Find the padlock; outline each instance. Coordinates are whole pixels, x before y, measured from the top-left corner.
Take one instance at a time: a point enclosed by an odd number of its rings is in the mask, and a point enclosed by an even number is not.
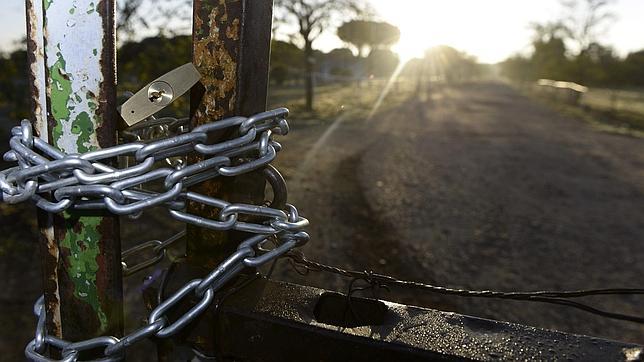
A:
[[[153,81],[130,98],[121,106],[120,113],[127,125],[131,126],[149,117],[158,112],[185,93],[200,80],[201,76],[195,66],[191,63],[187,63],[167,73]]]

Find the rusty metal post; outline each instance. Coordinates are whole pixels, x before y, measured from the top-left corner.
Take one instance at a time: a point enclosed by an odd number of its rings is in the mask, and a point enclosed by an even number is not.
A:
[[[205,89],[202,98],[193,91],[193,127],[205,123],[236,115],[248,116],[266,109],[272,18],[273,0],[194,0],[193,17],[193,62],[200,71]],[[187,243],[188,262],[194,265],[212,267],[236,249],[240,237],[233,233],[217,232],[189,226],[187,230]],[[206,182],[196,187],[196,191],[208,195],[223,198],[232,202],[263,203],[265,183],[261,171],[233,178],[221,178]],[[189,207],[191,213],[210,218],[216,218],[219,210],[192,203]],[[229,134],[221,134],[216,136],[221,139],[232,136]]]
[[[114,0],[77,0],[72,2],[61,0],[26,0],[30,84],[32,96],[32,121],[37,135],[66,153],[82,153],[114,145],[116,141],[115,94],[116,86],[114,15],[115,7]],[[39,214],[43,274],[48,333],[69,340],[85,339],[104,334],[121,335],[123,322],[119,227],[117,216],[100,213],[88,213],[66,212],[58,215]]]
[[[191,94],[192,127],[238,115],[248,116],[266,110],[273,0],[193,0],[193,62],[201,74],[202,89],[194,88]],[[189,225],[187,229],[186,261],[173,270],[174,279],[180,282],[192,279],[215,267],[235,250],[244,235],[236,232],[218,232]],[[265,182],[262,170],[231,178],[218,178],[201,183],[192,189],[197,192],[234,202],[257,204],[264,202]],[[216,314],[212,308],[201,321],[191,328],[179,341],[165,341],[158,344],[158,356],[161,361],[176,360],[179,346],[186,343],[207,354],[217,354],[217,338],[213,327]],[[219,210],[202,204],[190,203],[188,209],[190,213],[213,219],[218,218]],[[235,135],[224,132],[213,136],[209,141],[214,143]],[[193,163],[200,160],[198,155],[191,155],[188,162]],[[172,290],[171,284],[167,289]]]

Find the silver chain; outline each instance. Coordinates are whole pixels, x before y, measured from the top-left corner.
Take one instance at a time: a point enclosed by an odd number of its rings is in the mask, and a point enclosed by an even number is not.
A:
[[[157,206],[164,206],[173,218],[191,224],[216,230],[235,230],[268,235],[289,231],[300,230],[307,225],[306,219],[300,217],[294,221],[289,221],[288,212],[264,206],[236,204],[194,192],[184,191],[188,187],[219,176],[235,176],[265,167],[274,160],[282,145],[270,139],[273,132],[284,135],[288,132],[288,124],[284,118],[289,112],[282,108],[259,114],[250,118],[236,117],[200,126],[189,132],[147,143],[138,141],[82,154],[65,154],[39,138],[34,138],[29,121],[23,121],[20,127],[13,128],[10,142],[11,150],[4,155],[5,160],[17,162],[18,166],[0,172],[1,201],[11,204],[32,200],[39,208],[52,213],[58,213],[67,209],[80,210],[106,209],[116,215],[138,215],[145,210]],[[155,168],[156,162],[170,157],[185,156],[193,152],[210,157],[191,165]],[[218,219],[207,219],[186,212],[186,201],[192,201],[221,209]],[[215,144],[206,144],[207,134],[231,127],[239,128],[239,137]],[[137,164],[121,169],[116,169],[99,162],[119,156],[130,156],[136,160]],[[250,215],[271,218],[270,222],[259,224],[239,221],[239,215]],[[53,191],[54,200],[50,201],[41,195]],[[164,190],[160,192],[152,191],[155,184]],[[254,152],[253,157],[247,157]]]
[[[33,135],[31,124],[27,121],[12,129],[11,148],[4,156],[4,160],[16,162],[17,166],[0,172],[0,201],[13,204],[30,200],[46,212],[57,213],[67,210],[107,210],[118,215],[136,216],[153,207],[163,207],[174,219],[208,229],[244,231],[253,235],[240,244],[236,251],[203,278],[192,280],[160,304],[151,312],[145,325],[122,338],[104,336],[77,342],[65,341],[46,334],[44,301],[42,297],[35,303],[34,312],[38,318],[35,337],[25,349],[26,357],[36,361],[53,361],[43,354],[48,346],[59,349],[64,361],[76,361],[82,351],[103,348],[103,362],[123,359],[127,347],[146,337],[169,338],[196,319],[211,303],[217,290],[247,267],[256,268],[309,241],[309,235],[301,230],[309,224],[292,205],[285,203],[285,187],[282,178],[270,164],[282,146],[271,139],[273,133],[284,135],[288,134],[287,109],[280,108],[250,117],[235,117],[197,127],[191,131],[186,131],[187,119],[150,119],[127,130],[121,135],[132,142],[82,154],[66,154]],[[219,176],[235,176],[263,168],[276,196],[269,206],[234,203],[185,190],[191,186]],[[122,253],[124,275],[129,275],[159,262],[165,257],[167,247],[184,235],[180,233],[164,241],[155,240],[140,244]],[[217,219],[210,219],[186,212],[187,200],[220,209]],[[171,323],[165,314],[169,309],[194,296],[200,299],[190,310]],[[209,134],[231,128],[238,132],[235,138],[212,144],[207,143]],[[121,168],[113,168],[105,163],[116,157],[134,159],[134,164]],[[153,258],[131,265],[127,263],[129,257],[149,250],[154,254]],[[203,160],[188,166],[182,159],[192,152],[205,156]],[[253,216],[263,221],[240,221],[243,216]],[[269,239],[276,241],[273,249],[267,246]],[[158,140],[153,138],[175,134]],[[166,166],[158,167],[161,160]]]
[[[126,250],[121,253],[121,260],[123,277],[127,277],[147,268],[157,264],[164,260],[166,256],[168,248],[187,234],[184,230],[163,241],[157,240],[151,240],[140,243]],[[142,259],[144,260],[134,263],[128,263],[128,259]],[[145,255],[152,252],[152,257],[145,259],[140,257],[140,255]]]

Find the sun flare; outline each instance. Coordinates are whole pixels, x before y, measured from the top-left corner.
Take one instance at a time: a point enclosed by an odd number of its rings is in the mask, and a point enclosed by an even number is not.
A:
[[[439,45],[448,45],[481,57],[485,60],[501,58],[506,51],[508,40],[516,34],[507,33],[507,23],[490,21],[490,7],[486,2],[478,1],[450,0],[408,0],[402,1],[380,0],[371,0],[382,19],[398,27],[401,33],[399,42],[392,48],[400,57],[403,62],[416,57],[421,57],[427,49]],[[504,34],[503,42],[498,38],[498,34]],[[511,6],[520,6],[515,4]]]
[[[398,54],[402,62],[405,62],[413,58],[421,57],[426,49],[439,44],[436,39],[431,33],[430,27],[426,22],[418,21],[410,21],[397,24],[400,29],[400,41],[391,49]],[[426,3],[421,7],[429,7]],[[427,10],[424,8],[423,12]]]
[[[436,14],[440,12],[446,12],[449,3],[444,1],[409,0],[405,7],[391,3],[387,4],[383,3],[384,8],[382,12],[386,19],[399,27],[401,35],[398,43],[392,49],[400,56],[402,63],[416,57],[421,57],[426,49],[441,43],[441,32],[436,30],[446,27],[436,24]],[[408,10],[413,8],[413,12]]]

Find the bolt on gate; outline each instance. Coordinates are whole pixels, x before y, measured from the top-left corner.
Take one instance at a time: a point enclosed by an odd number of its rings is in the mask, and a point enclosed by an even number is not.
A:
[[[32,195],[42,210],[38,214],[44,286],[39,325],[29,358],[48,360],[35,345],[56,347],[49,357],[76,361],[82,351],[90,350],[89,358],[122,359],[126,347],[147,336],[158,337],[158,360],[193,359],[202,360],[316,360],[537,359],[567,356],[578,359],[635,360],[642,357],[642,347],[407,306],[271,281],[253,273],[239,274],[281,256],[307,238],[300,231],[305,222],[286,201],[286,189],[281,175],[269,165],[280,145],[270,139],[271,131],[286,133],[285,110],[266,111],[273,0],[193,0],[193,63],[201,75],[201,86],[191,89],[190,131],[145,145],[132,143],[115,149],[120,119],[116,102],[115,25],[114,20],[115,0],[26,0],[32,113],[31,121],[37,140],[30,136],[31,128],[25,124],[15,130],[12,147],[25,172],[36,169],[45,180],[63,161],[74,177],[47,182],[62,182],[49,199]],[[123,296],[118,213],[139,202],[144,207],[164,204],[175,218],[187,222],[186,260],[176,266],[177,287],[167,286],[175,293],[152,302],[150,317],[141,328],[123,337]],[[135,202],[124,206],[105,201],[103,210],[82,197],[119,198],[120,194],[82,173],[83,161],[92,161],[91,170],[112,174],[132,171],[113,169],[113,157],[129,152],[126,147],[135,149],[137,161],[188,154],[188,165],[177,169],[155,170],[113,183],[123,186],[119,191]],[[165,177],[167,189],[189,189],[180,201],[177,194],[162,200],[164,193],[142,193],[127,188],[158,176]],[[259,256],[254,252],[267,241],[267,234],[279,239],[276,247]],[[230,160],[251,150],[258,150],[258,157],[232,164]],[[275,195],[269,206],[262,206],[267,180]],[[199,172],[216,166],[220,178],[206,177]],[[52,162],[23,148],[37,148],[52,157]],[[161,89],[150,102],[164,95]],[[197,297],[184,298],[194,290]],[[270,219],[262,224],[258,216]]]

